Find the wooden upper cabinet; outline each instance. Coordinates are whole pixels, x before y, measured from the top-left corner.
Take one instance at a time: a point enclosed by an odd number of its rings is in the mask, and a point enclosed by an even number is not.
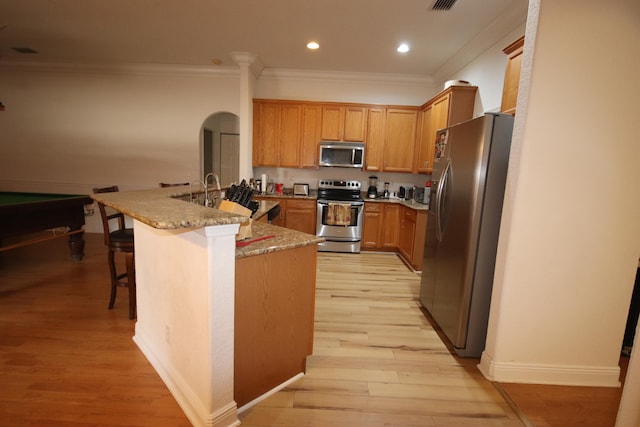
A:
[[[266,100],[254,100],[253,125],[253,154],[252,158],[254,166],[291,167],[317,167],[317,145],[320,137],[321,107],[301,102]]]
[[[321,139],[333,141],[355,141],[360,142],[365,141],[367,120],[367,108],[358,106],[332,105],[324,105],[322,111],[322,124]]]
[[[416,160],[414,164],[414,171],[420,173],[431,173],[433,164],[433,153],[436,134],[437,130],[442,129],[472,118],[477,87],[473,86],[453,86],[446,89],[424,104],[421,109],[421,118],[418,137],[416,141]]]
[[[368,109],[364,107],[345,107],[345,119],[343,139],[344,141],[363,142],[365,139],[366,133],[367,115]]]
[[[419,127],[417,139],[416,158],[416,163],[415,168],[418,173],[430,173],[432,169],[433,153],[435,140],[432,136],[433,118],[431,105],[430,105],[420,111],[419,118]]]
[[[412,172],[414,164],[414,153],[416,137],[416,129],[418,113],[418,108],[388,108],[386,115],[386,119],[383,162],[383,170],[391,172]]]
[[[517,99],[519,87],[519,81],[521,69],[523,48],[524,44],[524,36],[523,36],[502,50],[508,57],[505,75],[501,107],[501,112],[515,115]]]
[[[286,167],[300,167],[300,148],[302,117],[302,106],[294,104],[286,104],[280,106],[280,128],[279,161],[279,166]]]
[[[385,133],[385,124],[386,108],[370,108],[368,114],[369,116],[367,128],[367,136],[365,140],[365,170],[370,171],[382,171],[382,162]]]
[[[300,166],[304,168],[312,168],[318,166],[319,144],[321,137],[322,109],[321,105],[304,105],[303,110],[301,159]]]
[[[272,102],[254,102],[254,131],[253,154],[253,162],[254,166],[278,166],[279,136],[280,107],[278,103]]]

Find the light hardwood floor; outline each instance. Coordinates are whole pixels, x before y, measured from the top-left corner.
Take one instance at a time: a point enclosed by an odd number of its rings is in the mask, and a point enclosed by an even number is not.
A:
[[[320,253],[318,263],[314,351],[308,360],[306,377],[242,414],[241,419],[245,426],[361,426],[374,427],[397,426],[523,426],[521,422],[493,385],[482,377],[475,367],[477,360],[464,360],[452,356],[420,310],[417,300],[420,277],[409,271],[395,255],[369,253],[361,255]]]
[[[613,426],[620,389],[556,388],[553,394],[545,386],[493,385],[476,370],[477,360],[453,357],[421,312],[417,300],[419,277],[409,271],[396,256],[387,254],[319,254],[314,355],[309,358],[307,376],[240,415],[244,426],[364,426],[539,426]],[[63,239],[0,253],[0,426],[186,426],[190,424],[163,383],[132,341],[134,322],[128,319],[126,292],[120,292],[114,311],[106,310],[109,291],[105,249],[100,235],[87,235],[86,258],[81,262],[71,262]],[[532,423],[522,422],[498,390],[503,386]],[[607,401],[606,410],[599,402]]]

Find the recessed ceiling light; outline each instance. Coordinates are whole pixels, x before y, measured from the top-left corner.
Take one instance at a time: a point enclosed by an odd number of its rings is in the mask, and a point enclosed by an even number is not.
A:
[[[320,47],[318,43],[314,41],[312,41],[306,44],[307,48],[311,50],[315,50],[319,48]]]
[[[404,53],[409,52],[410,48],[408,44],[404,43],[402,43],[398,46],[397,51],[397,52],[402,53]]]

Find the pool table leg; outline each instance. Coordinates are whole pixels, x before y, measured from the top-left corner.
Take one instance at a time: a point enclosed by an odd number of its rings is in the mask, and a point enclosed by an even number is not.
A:
[[[84,250],[85,242],[83,236],[85,232],[77,232],[69,236],[69,240],[68,244],[69,246],[72,259],[77,261],[82,260],[84,254]]]

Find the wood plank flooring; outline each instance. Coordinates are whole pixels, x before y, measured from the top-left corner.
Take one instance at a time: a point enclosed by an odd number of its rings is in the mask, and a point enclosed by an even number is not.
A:
[[[523,426],[522,422],[493,385],[482,376],[475,366],[479,361],[462,359],[452,356],[420,310],[417,299],[420,277],[408,270],[395,255],[369,253],[357,255],[320,253],[317,280],[314,352],[308,360],[307,376],[240,415],[245,426],[360,426],[375,427],[398,426]]]
[[[314,355],[309,358],[307,376],[240,415],[244,426],[353,426],[357,427],[478,426],[613,426],[619,398],[611,395],[620,389],[587,390],[581,387],[562,387],[552,394],[547,386],[501,385],[530,422],[521,422],[495,386],[476,371],[477,360],[453,357],[420,311],[417,300],[419,277],[409,271],[396,256],[387,254],[320,254],[319,258]],[[86,258],[80,262],[71,262],[64,238],[0,253],[0,426],[189,426],[188,421],[157,374],[132,341],[134,322],[127,319],[127,292],[120,292],[114,310],[106,310],[109,291],[105,249],[100,235],[87,235]],[[610,403],[606,410],[596,409],[606,399]]]
[[[178,427],[191,425],[161,379],[133,342],[134,321],[128,319],[128,302],[126,289],[120,290],[114,310],[107,310],[110,289],[105,247],[101,235],[88,235],[84,260],[77,262],[70,260],[65,238],[0,253],[0,425],[13,427],[28,426],[47,427],[66,426],[155,426]]]

